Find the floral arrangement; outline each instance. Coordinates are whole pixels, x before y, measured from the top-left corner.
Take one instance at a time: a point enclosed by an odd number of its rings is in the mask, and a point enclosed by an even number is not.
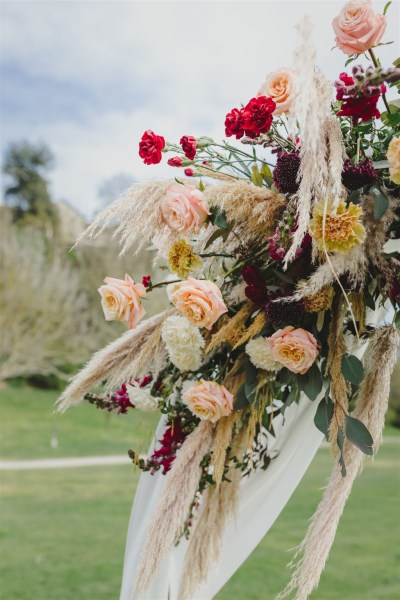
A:
[[[300,25],[300,43],[293,68],[281,68],[268,75],[257,94],[241,107],[232,109],[225,117],[226,140],[219,143],[208,137],[182,136],[179,143],[166,142],[162,136],[146,130],[139,144],[139,155],[147,165],[157,165],[167,153],[173,179],[137,184],[96,218],[86,235],[93,236],[114,222],[123,252],[150,245],[156,250],[156,261],[170,272],[160,283],[145,275],[139,284],[127,273],[124,280],[107,277],[99,290],[105,319],[127,322],[128,332],[96,355],[63,393],[61,410],[84,399],[106,410],[159,410],[165,418],[164,434],[149,457],[130,451],[131,460],[143,470],[166,475],[168,483],[148,529],[147,540],[137,572],[137,589],[146,590],[163,554],[183,536],[190,538],[180,597],[189,598],[207,574],[210,557],[217,554],[225,519],[234,509],[240,480],[257,468],[267,469],[271,461],[263,433],[274,435],[273,418],[304,396],[316,402],[315,425],[327,437],[337,464],[301,548],[302,553],[285,594],[297,589],[296,599],[306,598],[318,583],[346,499],[362,463],[362,454],[373,455],[379,445],[388,398],[390,374],[396,359],[400,299],[399,240],[400,222],[400,100],[388,100],[387,93],[400,87],[400,58],[388,67],[382,66],[373,48],[382,44],[387,16],[376,13],[369,0],[350,0],[333,21],[337,47],[347,55],[346,70],[331,85],[316,67],[307,18]],[[171,307],[144,322],[146,298],[160,289],[166,291]],[[368,311],[374,311],[385,305],[392,322],[375,328],[368,321]],[[369,342],[363,363],[356,355],[357,348]],[[105,392],[94,394],[90,389],[105,381]]]

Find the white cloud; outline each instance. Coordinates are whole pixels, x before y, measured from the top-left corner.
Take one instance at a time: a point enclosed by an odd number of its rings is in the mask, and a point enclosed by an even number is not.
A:
[[[6,122],[3,131],[4,141],[21,137],[45,139],[57,155],[57,167],[53,175],[53,185],[56,196],[68,199],[88,214],[95,208],[98,188],[103,180],[120,171],[132,172],[137,179],[171,174],[167,166],[145,167],[137,155],[137,142],[145,129],[151,128],[175,141],[184,133],[222,136],[224,115],[232,107],[254,95],[267,72],[283,65],[290,66],[296,42],[295,26],[302,14],[310,14],[315,24],[315,39],[319,63],[328,77],[333,78],[343,69],[344,57],[338,50],[330,51],[334,43],[331,21],[342,5],[340,1],[291,0],[224,2],[113,2],[38,2],[9,2],[2,0],[2,61],[35,78],[47,78],[60,84],[75,85],[98,100],[103,94],[109,104],[100,108],[94,103],[92,112],[82,124],[71,105],[71,114],[58,121],[42,121],[28,127],[24,119]],[[398,39],[397,21],[391,18],[386,39]],[[384,62],[394,55],[393,46],[379,49]],[[373,2],[376,10],[382,10],[385,2]],[[392,7],[392,16],[398,7]]]

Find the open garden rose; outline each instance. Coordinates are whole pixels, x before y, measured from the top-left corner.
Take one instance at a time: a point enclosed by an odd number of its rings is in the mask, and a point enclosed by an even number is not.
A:
[[[336,44],[346,55],[361,54],[378,44],[382,38],[386,27],[386,16],[375,12],[372,7],[371,0],[351,0],[344,5],[339,14],[333,21],[333,28],[336,35]]]
[[[278,115],[289,112],[294,99],[295,75],[293,70],[285,68],[281,68],[268,74],[258,93],[259,96],[265,96],[272,99],[275,102],[276,106],[273,114]]]
[[[223,300],[221,292],[217,286],[213,282],[206,280],[198,280],[190,277],[189,279],[181,283],[172,294],[172,302],[185,317],[194,325],[198,327],[204,327],[209,330],[222,314],[226,313],[228,310]]]
[[[233,396],[224,386],[212,381],[201,380],[196,382],[183,393],[182,398],[183,402],[187,405],[191,412],[202,420],[208,420],[215,424],[222,416],[227,416],[233,411]]]
[[[145,311],[141,303],[141,298],[145,297],[146,293],[146,289],[142,283],[136,283],[127,273],[124,280],[108,277],[104,278],[104,284],[98,290],[102,299],[101,301],[105,319],[109,321],[113,320],[126,321],[131,329],[135,327],[145,314]]]
[[[197,233],[202,225],[205,221],[210,213],[203,193],[192,185],[186,185],[175,183],[170,186],[160,204],[161,212],[164,220],[171,229],[180,232],[192,232]]]
[[[311,333],[301,328],[296,329],[292,326],[287,326],[283,329],[280,329],[267,339],[270,346],[272,358],[286,367],[292,372],[300,374],[305,374],[315,361],[319,352],[319,347],[317,341]]]

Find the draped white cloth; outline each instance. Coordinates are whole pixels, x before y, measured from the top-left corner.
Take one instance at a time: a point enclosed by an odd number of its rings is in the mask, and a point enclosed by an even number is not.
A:
[[[316,428],[313,421],[318,404],[323,395],[324,390],[313,403],[302,394],[299,404],[293,404],[286,409],[284,420],[280,414],[272,420],[276,437],[270,437],[268,443],[268,454],[273,458],[266,471],[260,469],[241,481],[238,511],[236,518],[229,521],[224,532],[221,562],[211,570],[207,581],[194,596],[194,600],[211,600],[250,554],[271,527],[301,480],[320,445],[323,436]],[[187,542],[183,540],[177,547],[173,547],[162,562],[150,588],[146,594],[135,592],[133,588],[135,573],[144,540],[144,536],[149,519],[160,496],[166,477],[159,472],[154,475],[147,473],[142,474],[133,506],[128,530],[122,586],[120,600],[178,600],[179,584],[182,571]],[[378,323],[388,311],[383,308],[370,316],[369,322]],[[164,421],[161,419],[154,439],[160,439],[164,428]],[[365,343],[356,353],[360,358],[365,349]]]

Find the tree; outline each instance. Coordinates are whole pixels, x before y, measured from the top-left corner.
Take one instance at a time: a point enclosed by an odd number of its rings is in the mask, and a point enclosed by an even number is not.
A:
[[[57,211],[52,201],[48,186],[48,182],[45,176],[52,166],[54,158],[51,151],[45,144],[34,145],[26,141],[11,143],[5,152],[3,164],[3,171],[9,182],[5,189],[5,203],[12,207],[14,221],[23,224],[33,224],[39,226],[49,234],[53,234],[57,224]]]

